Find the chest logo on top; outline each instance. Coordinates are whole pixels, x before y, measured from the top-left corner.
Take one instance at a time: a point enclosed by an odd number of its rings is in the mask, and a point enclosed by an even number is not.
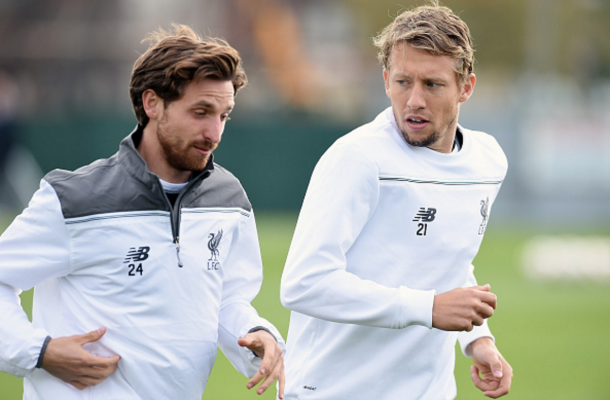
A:
[[[413,220],[413,222],[418,222],[417,227],[416,236],[427,236],[427,231],[428,223],[433,222],[435,218],[437,212],[437,208],[432,208],[420,207],[419,211],[418,211]]]
[[[208,248],[211,253],[210,259],[208,261],[207,270],[218,270],[221,266],[220,261],[217,259],[220,255],[218,248],[223,235],[222,228],[216,233],[211,233],[207,236],[209,237],[208,244]]]
[[[143,270],[143,261],[147,260],[149,256],[150,248],[149,246],[142,246],[137,248],[135,247],[129,248],[128,252],[125,258],[123,263],[128,265],[128,276],[142,276],[144,271]]]
[[[489,216],[489,198],[488,196],[485,200],[481,200],[480,203],[481,206],[480,211],[481,215],[483,219],[479,227],[478,234],[482,236],[486,228]]]

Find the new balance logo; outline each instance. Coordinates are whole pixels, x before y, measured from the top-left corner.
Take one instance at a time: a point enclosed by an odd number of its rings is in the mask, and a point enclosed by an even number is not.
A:
[[[418,211],[413,220],[413,222],[418,222],[416,234],[418,236],[427,236],[427,229],[428,223],[434,221],[436,213],[437,212],[436,208],[430,208],[420,207],[419,211]]]
[[[150,250],[150,247],[146,246],[142,246],[137,249],[137,251],[135,247],[131,247],[124,261],[124,263],[128,263],[131,261],[135,262],[139,261],[143,261],[147,259],[149,255],[148,254]]]
[[[123,263],[128,265],[128,276],[143,276],[143,264],[141,261],[147,260],[149,256],[150,247],[146,246],[142,246],[137,248],[131,247],[128,252],[125,258]]]
[[[437,212],[436,208],[430,208],[426,209],[425,207],[421,207],[413,220],[415,222],[419,221],[426,222],[430,222],[434,221],[436,212]]]

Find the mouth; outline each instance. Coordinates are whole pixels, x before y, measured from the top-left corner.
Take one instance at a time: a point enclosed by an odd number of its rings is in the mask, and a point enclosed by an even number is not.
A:
[[[203,149],[198,147],[194,147],[196,151],[200,154],[204,156],[208,156],[212,151],[209,149]]]
[[[430,122],[430,121],[422,117],[418,116],[409,116],[406,118],[406,122],[409,128],[415,131],[418,131],[424,129]]]
[[[202,143],[204,144],[195,145],[193,146],[196,151],[200,154],[204,156],[209,156],[214,150],[218,146],[212,143]]]

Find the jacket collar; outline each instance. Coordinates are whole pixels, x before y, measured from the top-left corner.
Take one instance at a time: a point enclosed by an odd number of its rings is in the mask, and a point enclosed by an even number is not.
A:
[[[134,130],[126,137],[120,143],[118,155],[119,161],[127,170],[130,174],[140,181],[154,190],[159,184],[159,177],[149,169],[145,161],[138,152],[137,148],[142,138],[143,132],[143,128],[139,123]],[[199,171],[194,171],[191,177],[191,181],[195,180],[199,180],[203,177],[208,175],[214,171],[213,153],[209,159],[207,164],[203,170]]]

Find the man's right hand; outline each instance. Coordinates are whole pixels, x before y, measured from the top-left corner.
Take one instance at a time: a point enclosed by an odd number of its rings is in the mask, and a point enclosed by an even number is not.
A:
[[[51,339],[48,344],[42,360],[42,368],[56,377],[82,390],[90,386],[94,386],[100,383],[116,370],[120,356],[116,355],[108,358],[95,356],[84,350],[82,346],[87,343],[98,341],[106,332],[106,327],[85,334]]]
[[[457,288],[434,296],[432,324],[435,328],[447,331],[471,331],[475,325],[478,326],[482,325],[485,319],[492,316],[496,307],[497,301],[497,296],[490,292],[490,285],[484,285],[465,288]]]

